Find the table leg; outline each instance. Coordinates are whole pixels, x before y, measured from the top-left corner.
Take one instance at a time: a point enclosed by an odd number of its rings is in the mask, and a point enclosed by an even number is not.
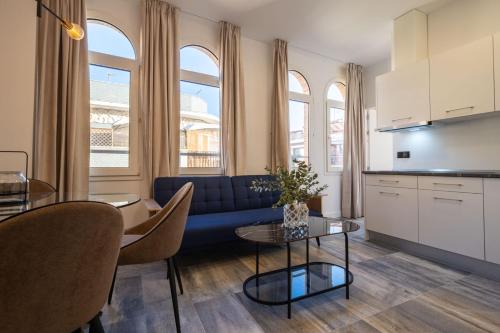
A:
[[[259,287],[259,276],[258,278],[259,272],[259,244],[257,241],[256,246],[256,267],[255,269],[257,277],[256,278],[256,286]]]
[[[344,233],[345,239],[345,280],[346,288],[346,299],[349,299],[349,279],[348,281],[349,275],[349,256],[348,241],[348,237],[347,233]]]
[[[307,238],[306,241],[306,269],[307,287],[307,292],[309,295],[310,291],[310,268],[309,264],[310,260],[309,255],[309,238]]]
[[[291,299],[292,287],[291,268],[291,258],[290,247],[290,243],[287,243],[287,271],[288,283],[287,287],[288,291],[288,299],[287,297],[288,302],[287,303],[288,319],[291,319]]]

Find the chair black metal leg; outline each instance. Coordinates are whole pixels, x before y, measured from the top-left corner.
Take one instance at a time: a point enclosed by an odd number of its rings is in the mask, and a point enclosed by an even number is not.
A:
[[[288,292],[287,299],[287,315],[288,319],[291,319],[291,291],[292,287],[291,268],[291,257],[290,248],[290,244],[288,241],[287,246],[287,283],[287,294]]]
[[[105,333],[104,329],[100,320],[100,315],[96,315],[89,323],[89,333]]]
[[[108,296],[108,305],[110,305],[112,301],[112,297],[114,289],[115,282],[117,271],[117,267],[116,265],[113,277],[112,283]]]
[[[174,266],[175,273],[177,280],[180,291],[180,294],[183,295],[183,287],[181,277],[181,275],[178,267],[177,264],[175,256],[172,258],[173,264],[173,268]]]
[[[173,263],[173,259],[169,257],[168,261],[168,265],[169,269],[168,268],[169,280],[170,288],[172,300],[174,311],[174,315],[177,333],[181,332],[179,313],[177,295],[175,274],[173,274],[174,270]]]
[[[318,237],[316,237],[317,246],[320,247],[320,238]]]

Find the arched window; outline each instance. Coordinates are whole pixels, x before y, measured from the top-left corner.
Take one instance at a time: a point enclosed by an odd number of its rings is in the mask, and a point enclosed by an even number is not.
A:
[[[328,163],[327,167],[328,171],[341,171],[343,167],[344,130],[345,89],[346,89],[344,84],[340,82],[334,82],[329,87],[327,95],[327,163]]]
[[[199,46],[190,45],[182,48],[180,52],[181,81],[180,140],[180,162],[181,172],[187,174],[221,174],[221,152],[220,107],[219,70],[218,61],[214,54],[207,49]]]
[[[309,86],[304,76],[296,71],[292,70],[288,72],[289,90],[289,146],[291,159],[290,163],[295,160],[304,161],[308,163],[308,156],[309,150],[308,139],[309,106],[311,99]]]
[[[137,119],[138,105],[138,66],[134,49],[130,41],[121,30],[104,21],[90,19],[87,23],[87,31],[89,50],[90,98],[90,175],[95,176],[138,175],[138,123]]]

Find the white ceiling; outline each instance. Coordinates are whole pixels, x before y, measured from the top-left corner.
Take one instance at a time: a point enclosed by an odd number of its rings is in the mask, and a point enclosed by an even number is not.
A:
[[[429,12],[452,0],[172,0],[173,3],[184,11],[216,21],[225,20],[241,26],[243,35],[258,40],[269,41],[275,38],[281,38],[288,41],[291,46],[311,51],[344,62],[353,62],[365,65],[369,65],[388,58],[391,48],[392,20],[410,10],[416,8]]]

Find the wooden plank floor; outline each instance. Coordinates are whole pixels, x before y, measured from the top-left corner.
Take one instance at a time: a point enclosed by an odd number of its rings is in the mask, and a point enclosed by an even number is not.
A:
[[[252,302],[242,292],[242,282],[252,274],[255,266],[254,247],[244,243],[208,249],[181,255],[178,260],[182,274],[185,292],[179,299],[182,328],[182,332],[288,332],[454,332],[500,332],[500,283],[462,272],[364,241],[362,233],[352,235],[350,244],[351,270],[354,275],[350,300],[345,299],[343,289],[313,297],[293,304],[291,320],[287,319],[285,306],[266,306]],[[119,267],[114,298],[111,306],[105,306],[102,319],[107,333],[136,333],[175,332],[175,328],[165,262],[146,265]],[[343,236],[323,238],[321,248],[311,241],[311,259],[343,264],[344,249]],[[269,247],[261,250],[261,272],[286,266],[286,249],[278,247]],[[304,262],[305,244],[292,244],[292,258],[294,263]]]

